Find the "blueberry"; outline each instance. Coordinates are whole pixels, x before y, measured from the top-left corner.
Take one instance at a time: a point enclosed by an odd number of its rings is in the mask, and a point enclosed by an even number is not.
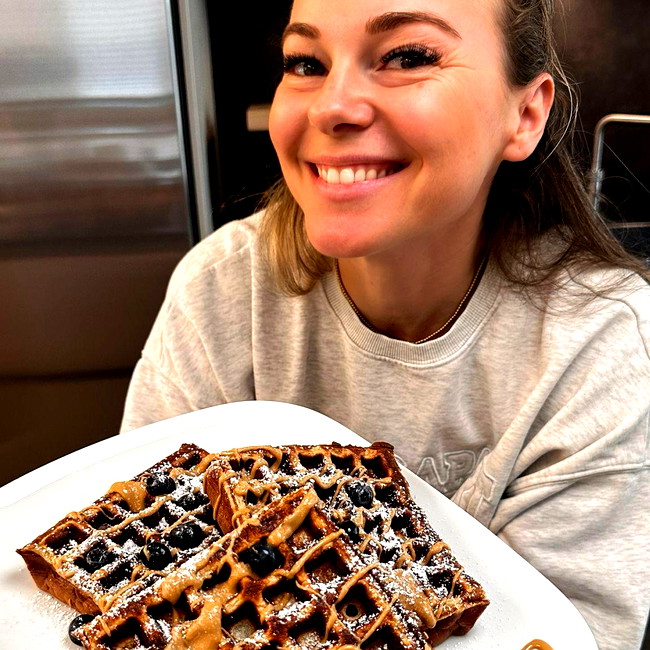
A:
[[[88,572],[93,572],[110,563],[114,559],[114,555],[104,547],[100,546],[95,546],[86,553],[85,560]]]
[[[76,638],[72,633],[80,627],[93,620],[94,616],[87,614],[81,614],[74,618],[71,622],[68,629],[69,638],[74,644],[80,646],[82,645],[81,641]]]
[[[368,484],[358,481],[359,482],[352,483],[346,486],[346,490],[354,505],[367,508],[372,505],[374,497],[372,489]]]
[[[204,538],[205,535],[198,523],[190,522],[188,523],[180,524],[171,530],[168,536],[170,543],[174,546],[184,550],[198,546]]]
[[[450,593],[452,589],[454,575],[453,572],[447,570],[445,571],[427,571],[427,576],[431,585],[435,591],[445,595]]]
[[[249,564],[255,573],[262,577],[266,576],[274,570],[282,566],[284,562],[284,558],[278,549],[267,544],[265,540],[263,540],[240,554],[240,558],[245,562]]]
[[[157,496],[171,493],[175,488],[175,483],[172,478],[165,474],[152,474],[145,479],[146,488],[149,493],[154,496]]]
[[[190,493],[184,494],[177,500],[177,504],[182,508],[187,511],[195,510],[200,507],[208,503],[208,498],[203,492],[194,492]]]
[[[172,558],[171,552],[169,548],[166,544],[156,541],[152,541],[145,546],[140,553],[140,558],[144,565],[150,569],[155,570],[160,570],[166,567],[171,562]]]
[[[345,531],[352,541],[356,542],[360,541],[361,537],[358,525],[351,520],[344,520],[339,523],[339,527]]]

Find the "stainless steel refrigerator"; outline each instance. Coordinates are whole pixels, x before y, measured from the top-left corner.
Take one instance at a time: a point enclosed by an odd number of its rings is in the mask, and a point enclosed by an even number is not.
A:
[[[212,99],[198,112],[201,93],[212,96],[209,56],[191,62],[186,75],[180,33],[196,32],[192,48],[206,47],[199,14],[165,0],[0,0],[0,289],[0,485],[56,457],[117,432],[129,377],[162,299],[171,270],[190,245],[212,229],[211,208],[201,200],[207,176],[206,149],[191,150],[191,141],[211,129]]]

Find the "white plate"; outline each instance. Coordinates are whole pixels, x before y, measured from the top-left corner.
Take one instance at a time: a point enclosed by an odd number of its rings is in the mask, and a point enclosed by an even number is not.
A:
[[[308,409],[281,403],[260,401],[228,404],[185,415],[145,427],[132,434],[117,436],[75,453],[0,489],[0,504],[18,498],[14,504],[0,508],[0,649],[37,648],[51,650],[71,650],[74,646],[67,640],[67,627],[75,612],[36,588],[15,549],[21,547],[71,511],[83,508],[104,493],[115,480],[130,478],[178,448],[182,442],[193,442],[212,452],[242,446],[261,444],[310,444],[338,442],[342,444],[368,444],[363,439],[329,418]],[[556,650],[598,650],[592,635],[578,611],[551,583],[487,529],[411,472],[404,470],[415,499],[428,514],[435,528],[470,574],[482,583],[491,603],[468,636],[451,638],[439,646],[442,650],[519,650],[535,638],[544,640]],[[55,481],[41,488],[42,482],[58,477]]]

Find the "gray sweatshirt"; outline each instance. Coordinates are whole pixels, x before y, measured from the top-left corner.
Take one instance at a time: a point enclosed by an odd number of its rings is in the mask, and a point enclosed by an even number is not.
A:
[[[447,335],[420,345],[391,339],[368,330],[359,320],[341,292],[334,274],[327,274],[307,296],[286,297],[274,289],[259,254],[256,238],[259,214],[248,219],[230,223],[201,242],[181,261],[170,282],[168,293],[134,373],[127,400],[122,430],[127,431],[149,423],[226,402],[260,399],[295,403],[324,413],[371,441],[382,439],[393,443],[400,461],[479,520],[551,580],[573,601],[590,625],[602,650],[639,649],[650,603],[649,445],[650,409],[650,287],[639,278],[608,295],[584,302],[584,288],[598,287],[613,271],[584,273],[550,298],[547,310],[539,309],[504,281],[490,264],[468,305]]]

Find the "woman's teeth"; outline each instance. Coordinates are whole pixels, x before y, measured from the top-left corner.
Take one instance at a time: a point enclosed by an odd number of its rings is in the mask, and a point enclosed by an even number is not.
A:
[[[395,172],[385,168],[357,168],[356,170],[352,168],[337,168],[320,166],[316,166],[318,174],[322,180],[329,184],[350,184],[382,178]]]

